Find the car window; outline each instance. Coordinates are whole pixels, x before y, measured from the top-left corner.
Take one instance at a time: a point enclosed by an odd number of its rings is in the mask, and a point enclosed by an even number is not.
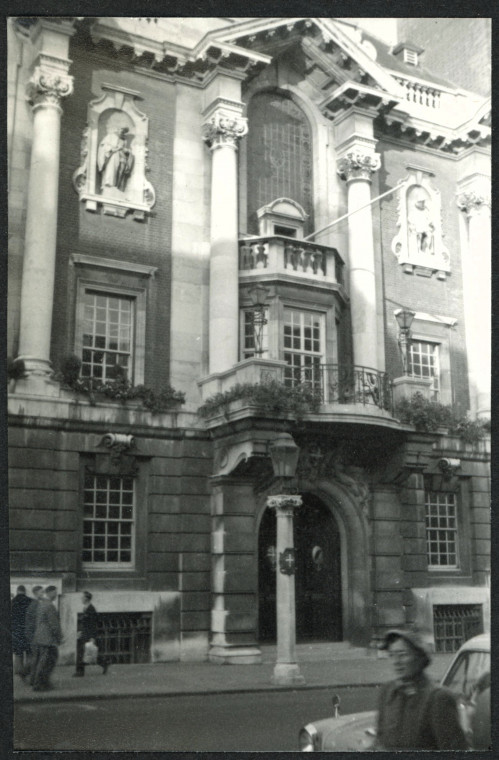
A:
[[[490,670],[490,653],[486,652],[472,651],[466,651],[461,653],[445,680],[444,685],[449,688],[457,695],[462,695],[469,701],[475,688],[478,680],[484,673]]]

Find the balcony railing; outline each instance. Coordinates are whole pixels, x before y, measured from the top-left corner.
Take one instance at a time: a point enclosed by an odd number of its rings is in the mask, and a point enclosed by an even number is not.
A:
[[[292,276],[299,276],[315,280],[343,284],[343,261],[336,249],[306,241],[277,236],[247,239],[240,241],[239,246],[239,270],[245,274],[258,273],[274,274],[285,273]]]
[[[392,411],[392,389],[388,374],[371,368],[359,366],[326,364],[318,364],[307,367],[286,367],[284,371],[284,383],[294,386],[298,384],[309,385],[318,392],[323,403],[328,404],[352,404],[373,405],[383,410]]]
[[[426,84],[416,82],[402,78],[397,78],[398,81],[404,89],[406,99],[411,102],[430,108],[438,109],[441,104],[441,91],[438,89]]]

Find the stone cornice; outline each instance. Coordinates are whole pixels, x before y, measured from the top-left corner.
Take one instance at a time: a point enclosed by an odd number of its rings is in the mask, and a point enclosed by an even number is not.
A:
[[[364,153],[360,151],[349,151],[347,154],[339,159],[337,165],[337,172],[341,179],[348,181],[355,179],[361,179],[370,180],[373,173],[379,169],[381,165],[381,160],[379,154]]]
[[[328,95],[319,103],[319,107],[322,113],[328,118],[333,119],[342,112],[355,106],[370,110],[375,115],[381,112],[385,113],[399,104],[401,99],[393,96],[386,92],[372,87],[349,80],[336,89]]]

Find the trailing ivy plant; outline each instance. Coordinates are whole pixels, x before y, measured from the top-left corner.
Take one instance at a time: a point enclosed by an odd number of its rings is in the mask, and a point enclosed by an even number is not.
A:
[[[290,415],[297,419],[301,419],[305,413],[318,412],[321,402],[321,392],[307,384],[301,384],[290,387],[276,380],[271,380],[263,383],[243,383],[237,384],[225,392],[218,393],[207,399],[198,410],[198,414],[204,418],[212,416],[220,412],[224,414],[228,412],[230,403],[237,400],[244,400],[249,404],[260,408],[269,415],[282,414]]]
[[[56,376],[63,388],[86,396],[92,405],[96,403],[97,394],[125,404],[129,401],[139,402],[141,406],[153,413],[159,413],[167,411],[185,402],[185,393],[174,390],[169,384],[157,392],[142,384],[134,386],[128,379],[126,369],[118,365],[114,367],[109,380],[103,381],[93,378],[80,377],[81,361],[76,355],[70,355],[62,362],[60,371]]]
[[[401,422],[413,425],[418,431],[427,432],[435,432],[441,427],[447,428],[450,434],[460,437],[463,441],[473,444],[480,440],[486,432],[490,432],[490,420],[472,420],[466,415],[461,415],[457,413],[449,406],[427,399],[418,391],[410,397],[401,399],[396,406],[395,414]]]

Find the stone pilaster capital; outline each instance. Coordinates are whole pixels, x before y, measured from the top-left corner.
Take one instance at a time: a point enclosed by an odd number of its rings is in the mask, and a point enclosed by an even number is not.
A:
[[[267,497],[267,507],[275,509],[277,514],[280,514],[286,516],[292,516],[295,509],[299,508],[302,504],[302,498],[300,495],[286,494],[280,494],[278,495],[271,495]]]
[[[491,202],[490,195],[472,190],[461,193],[457,196],[456,202],[459,209],[465,213],[469,217],[479,212],[484,208],[491,208]]]
[[[341,179],[348,181],[354,179],[362,179],[370,181],[373,173],[379,169],[381,165],[380,155],[375,153],[366,153],[357,150],[348,152],[346,155],[339,159],[337,167],[337,172]]]
[[[248,123],[246,118],[228,111],[221,109],[210,116],[203,125],[203,139],[211,149],[224,146],[230,146],[236,148],[239,140],[248,133]]]
[[[42,106],[59,106],[62,99],[72,94],[73,90],[73,77],[66,72],[70,61],[64,62],[57,59],[52,59],[47,56],[43,56],[43,58],[34,69],[31,77],[27,84],[27,93],[28,99],[33,107]]]

